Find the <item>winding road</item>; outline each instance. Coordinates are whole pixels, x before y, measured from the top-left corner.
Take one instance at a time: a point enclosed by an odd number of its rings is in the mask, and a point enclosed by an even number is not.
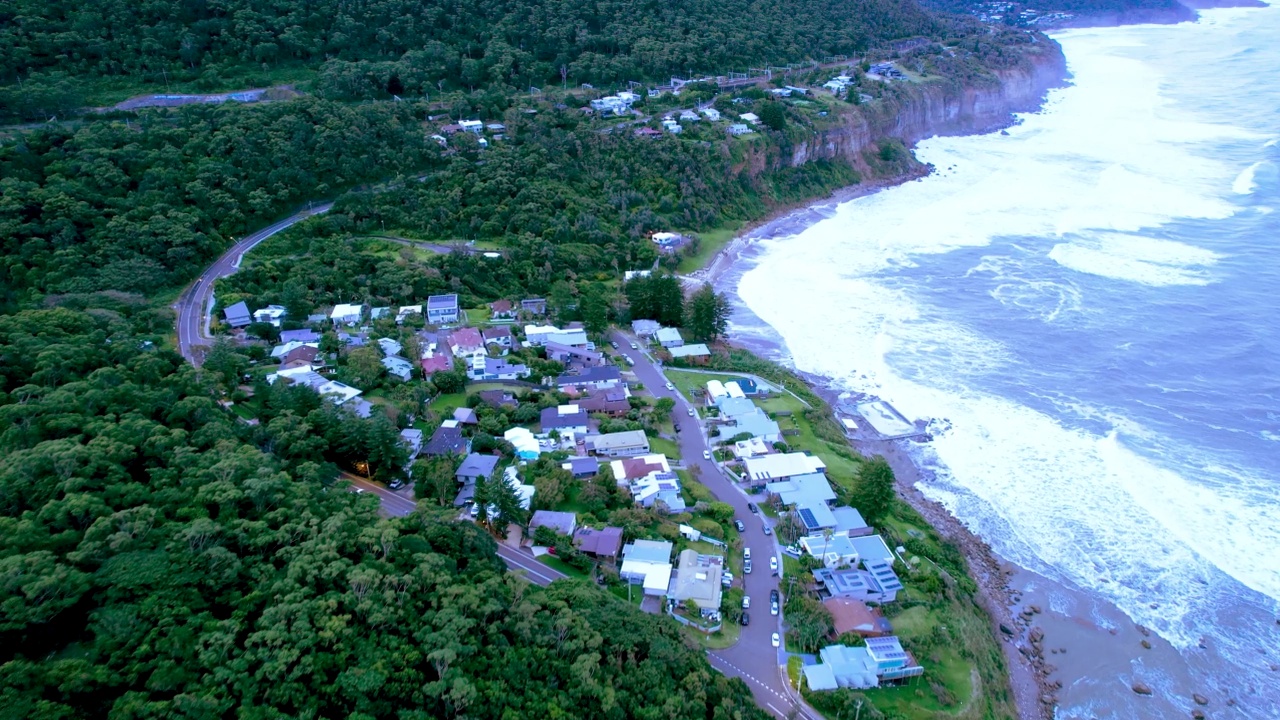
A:
[[[235,273],[239,268],[243,255],[265,240],[305,219],[328,211],[332,206],[332,202],[326,202],[309,208],[241,239],[220,257],[189,287],[183,292],[173,307],[177,314],[177,327],[178,349],[182,356],[199,368],[212,341],[209,331],[214,286],[217,280]]]

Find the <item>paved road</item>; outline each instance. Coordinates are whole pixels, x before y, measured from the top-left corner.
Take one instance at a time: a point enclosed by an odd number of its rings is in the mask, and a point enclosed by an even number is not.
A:
[[[266,239],[314,215],[326,212],[332,207],[332,203],[324,203],[303,211],[241,239],[208,268],[180,297],[174,308],[177,313],[178,348],[183,357],[198,367],[202,361],[204,353],[212,341],[208,334],[213,291],[216,280],[235,273],[244,254]]]
[[[497,553],[511,572],[522,574],[533,583],[545,586],[556,580],[566,578],[567,576],[535,560],[531,554],[500,544]],[[341,476],[351,483],[351,491],[376,495],[381,503],[383,513],[389,516],[400,517],[407,516],[415,510],[416,503],[381,485],[344,471]]]
[[[741,535],[745,547],[752,550],[753,572],[735,580],[742,580],[746,595],[751,598],[750,625],[742,627],[739,642],[731,648],[708,653],[713,665],[726,674],[744,678],[761,706],[783,718],[796,708],[784,677],[783,650],[771,647],[771,633],[783,634],[782,616],[771,616],[769,608],[770,589],[779,589],[780,576],[772,576],[769,569],[769,556],[776,557],[781,570],[782,557],[773,535],[764,535],[764,529],[769,520],[762,514],[750,513],[747,494],[727,478],[715,462],[704,458],[703,453],[709,450],[699,418],[688,416],[692,405],[676,391],[666,389],[667,381],[661,370],[643,350],[629,347],[636,339],[620,331],[614,331],[611,338],[619,344],[619,352],[636,362],[631,369],[648,390],[658,397],[671,397],[676,403],[672,418],[682,426],[677,438],[685,467],[691,469],[717,499],[733,506],[736,517],[744,522],[746,529]],[[796,717],[808,717],[802,708]]]

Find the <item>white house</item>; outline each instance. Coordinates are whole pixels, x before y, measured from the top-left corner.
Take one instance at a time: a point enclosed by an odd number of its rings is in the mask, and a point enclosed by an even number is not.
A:
[[[254,311],[253,316],[254,322],[261,323],[268,323],[275,327],[279,328],[281,324],[281,320],[286,316],[287,312],[283,306],[275,305],[268,305],[267,307]]]
[[[401,306],[396,317],[397,324],[402,324],[412,314],[422,315],[424,306],[420,305]]]
[[[706,383],[707,392],[706,396],[709,405],[718,405],[721,399],[728,397],[727,391],[723,383],[718,380],[711,380]]]
[[[554,430],[558,432],[560,436],[584,437],[587,433],[589,420],[588,414],[575,404],[568,404],[541,410],[541,427],[543,433],[549,433]]]
[[[470,363],[470,377],[474,380],[494,381],[499,380],[516,380],[530,376],[530,371],[526,365],[508,363],[504,358],[494,358],[486,356],[472,356]]]
[[[656,334],[656,338],[663,348],[668,348],[681,347],[684,343],[683,338],[677,328],[664,327],[658,330]]]
[[[434,325],[458,322],[459,313],[458,294],[449,294],[447,295],[429,296],[427,304],[427,322]]]
[[[377,341],[385,356],[392,356],[399,355],[403,348],[402,344],[395,340],[390,338],[381,338]]]
[[[668,132],[674,134],[678,134],[682,132],[682,128],[676,120],[672,119],[663,119],[662,124],[663,128]]]
[[[700,120],[698,114],[692,110],[683,110],[678,119],[683,122],[696,122]]]
[[[768,482],[786,480],[792,477],[825,472],[827,466],[820,458],[798,452],[771,455],[744,460],[746,478],[754,482]]]
[[[408,447],[410,452],[409,459],[412,460],[417,457],[421,451],[423,444],[423,431],[419,429],[408,428],[401,431],[400,434],[401,439]]]
[[[713,108],[708,107],[701,110],[702,114],[711,122],[717,122],[721,120],[721,115],[719,111]]]
[[[478,135],[483,132],[484,125],[482,121],[478,120],[460,120],[458,124],[462,129],[464,131],[473,133]]]
[[[671,578],[673,567],[670,561],[673,545],[669,542],[644,540],[637,540],[625,546],[623,552],[623,562],[619,570],[620,577],[632,584],[642,585],[644,594],[648,595],[661,596],[667,593]]]
[[[454,357],[466,359],[485,357],[486,353],[485,343],[482,334],[476,328],[462,328],[450,334],[447,341],[449,347]]]
[[[758,124],[760,119],[757,115],[753,113],[748,112],[740,114],[740,119],[744,121],[753,125]]]
[[[738,123],[728,125],[728,131],[731,135],[740,136],[753,133],[754,131],[744,124]]]
[[[353,326],[359,323],[363,317],[363,306],[360,304],[337,304],[333,309],[330,315],[331,320],[335,326],[344,325]]]

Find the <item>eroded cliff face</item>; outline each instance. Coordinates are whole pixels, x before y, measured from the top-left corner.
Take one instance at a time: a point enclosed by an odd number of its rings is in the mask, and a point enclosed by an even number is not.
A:
[[[999,71],[995,78],[972,84],[964,84],[951,80],[939,79],[918,83],[896,83],[892,94],[876,101],[853,108],[838,119],[838,125],[820,130],[811,138],[794,143],[789,149],[791,157],[758,164],[763,165],[787,163],[794,167],[819,159],[846,161],[867,171],[864,153],[886,138],[899,139],[909,146],[922,139],[938,135],[953,135],[989,132],[1009,125],[1013,120],[1013,113],[1034,111],[1039,108],[1048,90],[1065,84],[1067,72],[1061,49],[1056,43],[1041,39],[1042,45],[1021,67]]]

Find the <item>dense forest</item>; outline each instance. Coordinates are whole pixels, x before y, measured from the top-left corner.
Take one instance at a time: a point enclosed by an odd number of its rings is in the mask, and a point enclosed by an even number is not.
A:
[[[245,1],[132,3],[121,0],[12,0],[0,6],[0,83],[7,84],[33,73],[56,72],[104,77],[209,78],[236,67],[332,63],[334,72],[378,72],[377,63],[395,63],[386,90],[416,96],[446,88],[473,88],[496,84],[518,88],[562,81],[561,68],[573,83],[660,79],[673,74],[743,71],[748,67],[857,52],[880,40],[934,33],[939,22],[915,3],[898,0],[782,0],[768,4],[741,0],[662,3],[633,0],[586,2],[579,0],[481,0],[465,3],[436,0],[324,0],[265,3]]]
[[[209,378],[171,352],[146,349],[125,319],[55,308],[0,317],[0,516],[0,714],[8,718],[85,718],[450,717],[763,718],[743,683],[716,674],[673,624],[642,613],[583,583],[540,589],[505,573],[489,536],[475,526],[424,509],[404,519],[380,519],[375,498],[337,491],[307,418],[286,411],[259,432],[235,420],[210,398]]]

